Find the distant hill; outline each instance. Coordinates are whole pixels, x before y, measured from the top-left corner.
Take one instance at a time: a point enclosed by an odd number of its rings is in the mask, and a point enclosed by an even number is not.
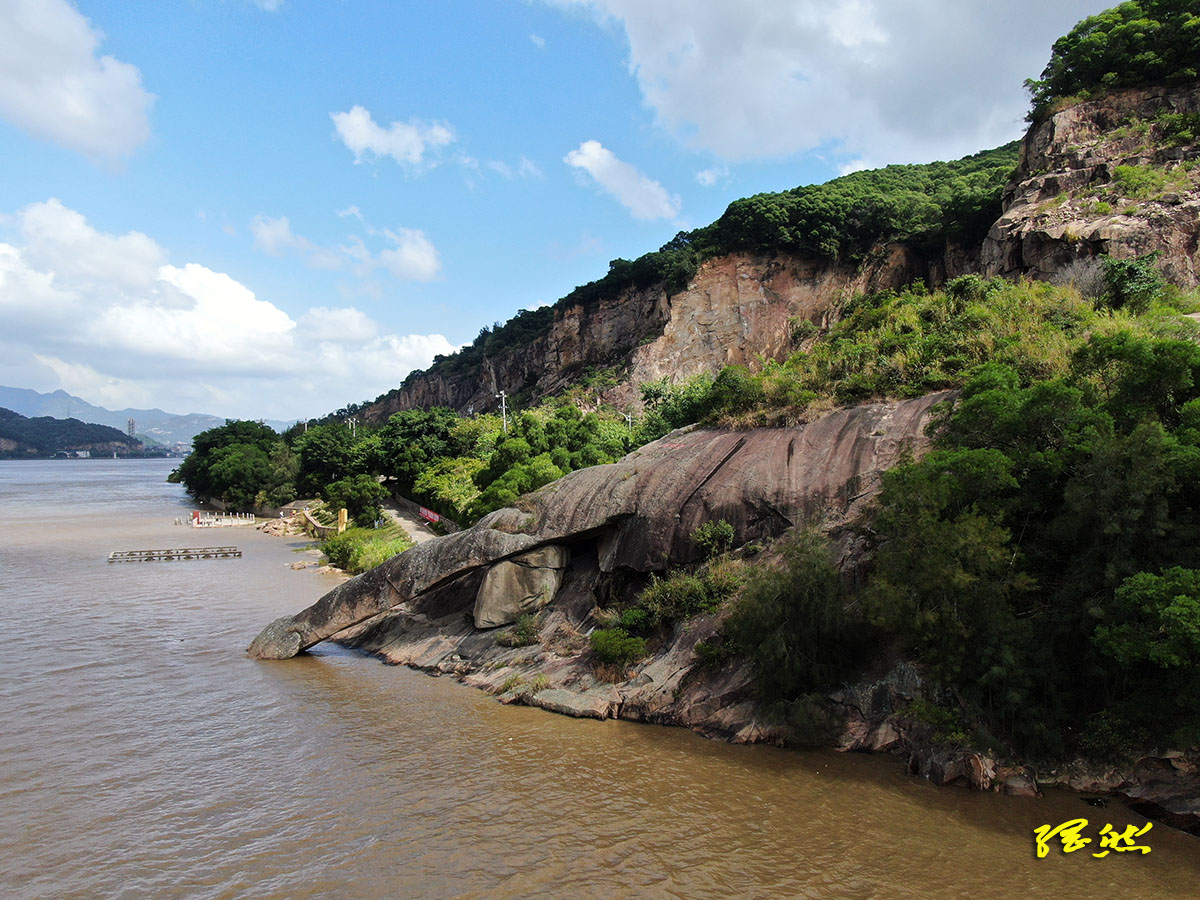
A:
[[[144,449],[143,443],[112,427],[82,422],[75,418],[59,419],[48,417],[29,418],[0,406],[0,458],[17,458],[49,456],[59,452],[88,451],[94,453],[137,453]]]
[[[128,408],[115,411],[93,405],[78,397],[60,390],[47,394],[28,389],[0,386],[0,406],[28,417],[74,418],[82,422],[109,426],[119,430],[125,437],[128,419],[135,419],[135,436],[146,443],[171,444],[177,442],[190,443],[197,433],[225,424],[225,417],[194,413],[183,415],[167,413],[160,409],[138,409]],[[263,420],[265,424],[280,432],[291,426],[291,421]]]

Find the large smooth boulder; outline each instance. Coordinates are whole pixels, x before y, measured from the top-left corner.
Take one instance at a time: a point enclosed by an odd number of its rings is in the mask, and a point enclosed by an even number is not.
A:
[[[855,519],[878,492],[881,474],[911,453],[921,454],[929,442],[925,432],[936,404],[952,399],[955,392],[945,391],[906,401],[876,403],[836,410],[811,422],[790,428],[680,430],[637,450],[619,462],[575,471],[518,501],[518,508],[498,509],[464,531],[426,541],[343,584],[300,613],[272,622],[250,646],[249,655],[262,659],[285,659],[362,621],[405,603],[410,612],[424,614],[425,600],[452,589],[456,581],[543,547],[593,540],[597,547],[600,572],[627,569],[644,574],[696,558],[699,552],[691,535],[703,523],[725,518],[734,528],[737,542],[774,537],[798,522],[819,522],[831,528]]]
[[[536,613],[552,601],[561,584],[568,557],[566,548],[555,545],[549,545],[494,564],[487,572],[477,592],[474,610],[474,623],[477,628],[491,628],[513,623],[524,613]]]

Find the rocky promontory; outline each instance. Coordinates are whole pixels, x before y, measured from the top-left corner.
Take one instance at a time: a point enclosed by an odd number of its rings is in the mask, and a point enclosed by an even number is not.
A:
[[[774,537],[798,523],[820,521],[831,530],[852,520],[877,492],[881,473],[898,462],[905,451],[919,453],[926,444],[925,432],[934,406],[953,396],[947,391],[911,401],[872,404],[836,411],[799,427],[735,430],[685,429],[639,449],[620,462],[575,471],[522,500],[521,507],[496,510],[467,530],[430,540],[339,586],[305,611],[270,624],[249,648],[255,658],[286,658],[367,619],[389,611],[418,623],[462,616],[467,607],[487,602],[480,585],[497,567],[510,562],[561,577],[561,584],[545,600],[563,608],[569,621],[581,626],[593,605],[599,577],[622,571],[644,576],[696,558],[693,531],[706,522],[723,519],[733,525],[737,544]],[[561,566],[530,565],[529,554],[546,547],[562,547]],[[500,574],[490,580],[502,587],[512,580]],[[488,613],[486,622],[507,625]]]

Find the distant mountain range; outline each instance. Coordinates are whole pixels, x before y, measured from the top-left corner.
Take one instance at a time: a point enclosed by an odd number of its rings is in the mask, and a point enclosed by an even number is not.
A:
[[[91,404],[80,398],[60,390],[47,394],[28,389],[0,386],[0,406],[29,417],[47,416],[59,419],[75,418],[83,422],[110,426],[126,433],[128,419],[134,419],[136,437],[148,444],[155,443],[168,445],[178,442],[190,443],[196,434],[225,423],[225,417],[195,413],[183,415],[167,413],[160,409],[133,409],[111,410]],[[265,424],[280,432],[293,425],[291,421],[263,420]]]

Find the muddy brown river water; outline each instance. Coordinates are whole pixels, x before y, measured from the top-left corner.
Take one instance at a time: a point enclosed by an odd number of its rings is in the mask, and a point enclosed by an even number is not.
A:
[[[897,758],[731,746],[663,727],[568,719],[538,710],[503,706],[473,689],[330,647],[288,662],[258,663],[242,650],[266,621],[306,606],[336,583],[329,577],[288,568],[301,544],[237,527],[201,532],[172,524],[188,507],[180,488],[164,483],[171,461],[0,461],[0,605],[6,630],[0,662],[0,894],[4,900],[79,898],[614,898],[1192,898],[1200,896],[1200,840],[1157,825],[1142,839],[1153,851],[1096,858],[1088,851],[1035,857],[1032,829],[1084,816],[1098,827],[1145,822],[1116,802],[1097,810],[1067,792],[1032,801],[933,786],[907,776]],[[243,559],[109,565],[110,550],[231,543],[242,547]]]

